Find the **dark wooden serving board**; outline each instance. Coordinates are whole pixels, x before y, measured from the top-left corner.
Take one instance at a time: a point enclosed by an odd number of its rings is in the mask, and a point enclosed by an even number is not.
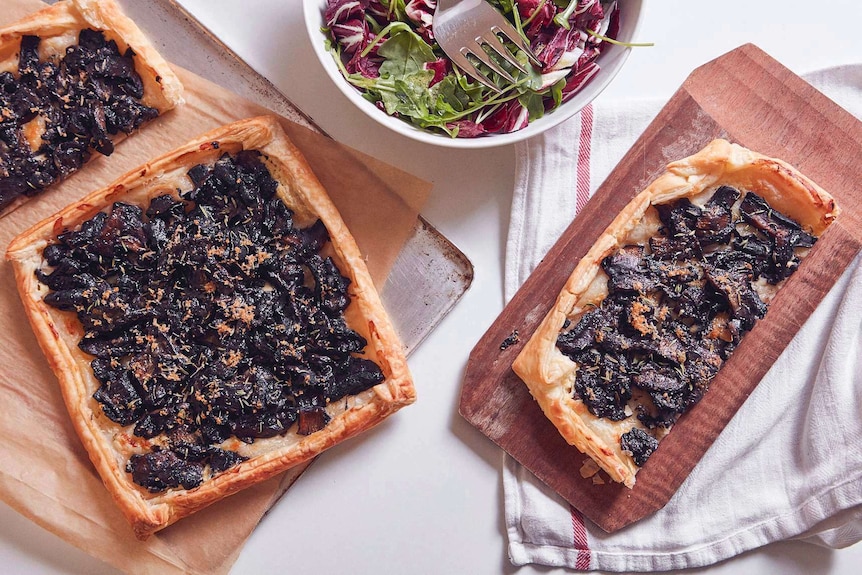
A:
[[[650,514],[665,505],[862,246],[862,123],[752,44],[741,47],[695,70],[645,131],[471,352],[460,401],[460,414],[605,531],[612,532]],[[554,302],[572,269],[618,212],[672,161],[692,154],[716,137],[723,137],[757,151],[790,162],[835,197],[842,212],[775,299],[767,316],[754,327],[713,381],[710,391],[691,411],[683,416],[640,472],[632,491],[613,482],[598,486],[578,473],[586,457],[564,441],[510,367],[512,362]],[[517,329],[520,341],[501,352],[501,343]]]

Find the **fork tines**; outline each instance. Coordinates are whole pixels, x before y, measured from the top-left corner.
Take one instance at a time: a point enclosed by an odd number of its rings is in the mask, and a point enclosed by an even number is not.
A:
[[[522,65],[500,39],[498,35],[503,35],[519,49],[525,52],[529,59],[536,65],[541,65],[528,45],[513,26],[505,21],[499,25],[494,25],[485,33],[477,37],[470,43],[460,48],[457,53],[449,54],[451,59],[468,74],[474,77],[484,85],[497,92],[502,90],[471,62],[467,56],[471,56],[498,74],[508,82],[515,82],[515,78],[494,60],[484,47],[490,48],[504,60],[525,74],[529,72],[523,64]]]

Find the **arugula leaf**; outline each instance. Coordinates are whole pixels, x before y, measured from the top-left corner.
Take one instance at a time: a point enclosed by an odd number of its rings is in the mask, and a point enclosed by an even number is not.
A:
[[[554,102],[554,108],[559,107],[562,101],[563,97],[563,90],[567,82],[566,78],[562,78],[550,87],[550,92]]]
[[[389,37],[377,50],[377,54],[385,59],[380,68],[380,76],[401,79],[415,73],[425,71],[425,64],[436,60],[432,48],[417,34],[409,30],[402,29]]]
[[[476,103],[486,101],[489,97],[485,94],[491,94],[490,90],[478,82],[470,82],[467,76],[459,75],[458,80],[458,84],[463,91],[470,97],[471,101]]]
[[[465,76],[454,73],[450,73],[431,89],[438,94],[459,113],[458,117],[449,118],[450,120],[460,118],[462,112],[472,113],[478,107],[484,106],[495,94],[478,82],[470,83]]]
[[[521,51],[517,51],[516,58],[519,62],[528,72],[526,76],[527,79],[524,85],[525,88],[533,91],[538,91],[543,84],[542,71],[531,65],[530,61],[525,53]],[[520,82],[525,76],[522,72],[518,71],[516,79]]]
[[[400,115],[418,119],[423,119],[429,117],[431,105],[431,96],[428,90],[428,85],[433,77],[433,71],[428,70],[425,74],[416,73],[402,78],[394,78],[393,85],[394,90],[381,92],[381,98],[387,113]]]
[[[543,95],[532,91],[527,91],[518,98],[519,103],[528,111],[530,122],[540,118],[544,115]]]
[[[437,108],[444,109],[453,116],[463,111],[469,106],[471,99],[469,95],[459,85],[457,80],[453,74],[447,74],[443,79],[431,88],[432,93],[436,96]]]

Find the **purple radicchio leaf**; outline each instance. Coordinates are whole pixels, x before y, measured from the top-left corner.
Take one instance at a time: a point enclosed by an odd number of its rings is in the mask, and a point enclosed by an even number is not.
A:
[[[581,31],[574,28],[567,30],[561,27],[556,29],[554,35],[549,39],[545,45],[541,47],[536,55],[542,65],[542,70],[550,70],[556,65],[565,53],[575,50],[581,38]]]
[[[417,25],[417,32],[424,40],[430,44],[434,41],[433,31],[432,27],[433,17],[437,4],[437,0],[408,0],[405,6],[405,12],[408,18]]]
[[[366,56],[362,56],[362,51],[357,51],[351,59],[347,62],[346,67],[349,73],[354,74],[358,73],[367,78],[378,78],[380,65],[382,64],[382,58],[376,57],[376,50]]]
[[[620,25],[619,18],[619,7],[617,2],[613,2],[608,11],[602,23],[602,27],[604,30],[599,32],[604,36],[615,39],[618,37]]]
[[[593,0],[590,2],[586,2],[583,6],[579,6],[574,15],[570,19],[573,28],[577,28],[582,30],[587,29],[595,30],[598,22],[602,20],[604,16],[604,12],[601,4],[599,0]]]
[[[363,14],[369,5],[369,0],[329,0],[325,13],[325,17],[333,38],[341,48],[348,73],[361,75],[368,78],[379,78],[379,68],[381,60],[376,54],[376,48],[366,55],[362,54],[363,50],[376,38]]]
[[[551,25],[557,12],[557,8],[551,0],[545,0],[542,5],[542,0],[519,0],[517,4],[521,20],[525,21],[533,16],[534,12],[538,9],[539,13],[531,20],[525,32],[529,40],[532,40],[541,29]]]
[[[370,0],[367,12],[369,14],[380,21],[384,22],[388,22],[390,17],[390,11],[388,6],[383,5],[380,0]]]
[[[432,62],[428,62],[424,64],[424,68],[433,71],[434,75],[429,84],[429,87],[433,86],[443,80],[448,73],[452,72],[452,66],[450,61],[445,58],[440,58]]]
[[[527,109],[523,107],[518,100],[511,100],[503,105],[482,123],[488,133],[507,133],[516,131],[527,126],[529,121],[529,115]]]
[[[374,35],[369,29],[367,21],[360,18],[337,22],[331,25],[330,29],[333,37],[342,48],[342,54],[350,55],[363,50],[374,37]]]
[[[487,133],[483,126],[472,121],[464,119],[453,122],[445,126],[451,130],[458,128],[457,138],[473,138],[481,136]]]
[[[587,45],[584,50],[577,62],[573,68],[575,71],[579,71],[585,67],[589,63],[596,59],[600,52],[600,48],[595,45]]]
[[[562,102],[566,102],[593,79],[600,69],[599,65],[594,62],[590,62],[570,77],[567,82],[562,91]]]
[[[362,19],[365,11],[368,8],[369,0],[328,0],[327,6],[324,13],[324,18],[327,26],[332,27],[335,23],[357,18]]]

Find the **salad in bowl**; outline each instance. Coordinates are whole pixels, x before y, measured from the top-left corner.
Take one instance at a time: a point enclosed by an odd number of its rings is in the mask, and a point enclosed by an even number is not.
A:
[[[449,60],[435,41],[433,30],[433,16],[437,0],[318,0],[318,14],[322,14],[323,48],[328,51],[340,75],[368,105],[415,130],[451,139],[477,139],[530,130],[535,124],[552,125],[546,118],[558,115],[558,122],[577,112],[607,84],[625,60],[634,22],[624,29],[628,38],[622,38],[620,33],[628,18],[638,19],[640,2],[587,0],[486,0],[505,16],[529,43],[542,67],[531,66],[527,55],[510,45],[510,49],[529,72],[525,73],[501,60],[497,60],[515,79],[514,83],[505,81],[488,68],[482,69],[502,90],[495,91],[470,78]],[[569,104],[586,91],[588,96],[573,106]],[[637,4],[637,10],[625,10],[627,4]]]

